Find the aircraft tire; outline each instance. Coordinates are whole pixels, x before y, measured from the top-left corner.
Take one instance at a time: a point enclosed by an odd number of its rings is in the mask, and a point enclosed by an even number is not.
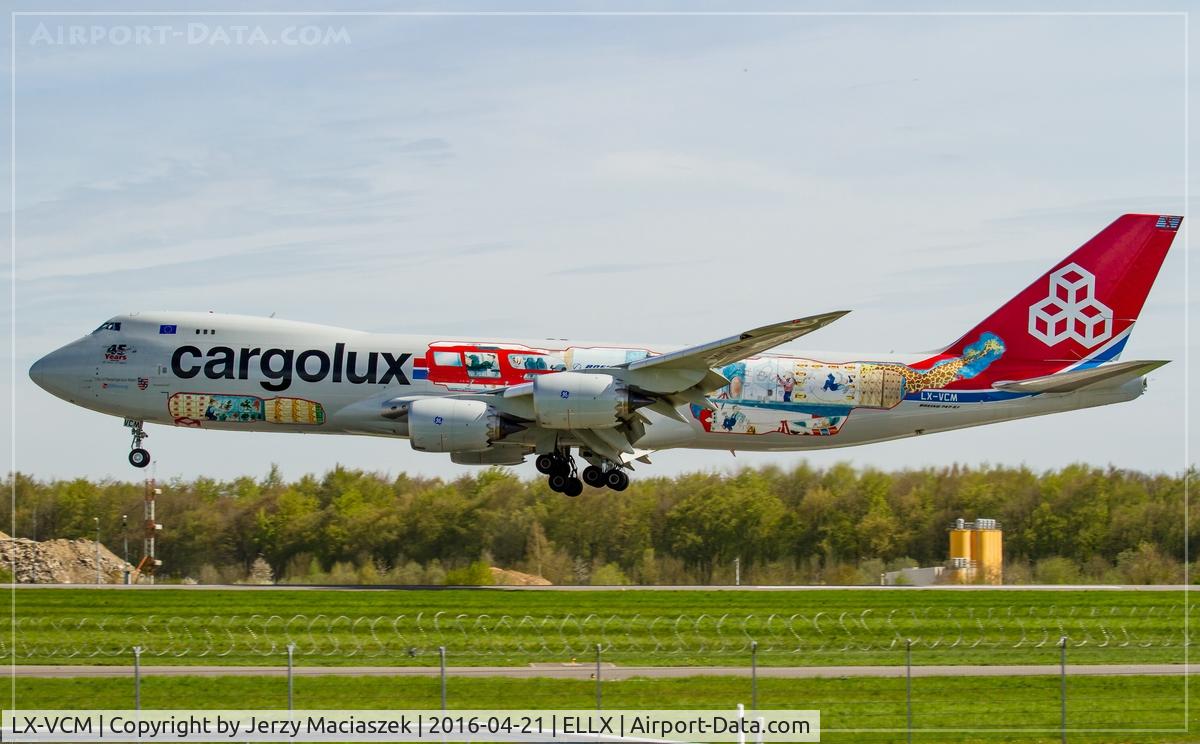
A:
[[[149,465],[151,458],[150,453],[146,450],[142,448],[135,448],[130,451],[128,458],[131,465],[137,468],[144,468]]]
[[[549,454],[541,454],[535,460],[535,467],[540,473],[548,475],[554,471],[556,460],[556,458]]]
[[[615,469],[608,472],[605,479],[605,484],[611,489],[618,492],[627,489],[629,482],[628,476],[620,469]]]
[[[578,478],[570,477],[572,478],[567,478],[566,483],[562,491],[566,496],[574,498],[580,495],[583,490],[583,483]]]
[[[562,493],[564,492],[568,482],[568,476],[558,473],[556,473],[549,476],[548,483],[551,490],[557,492]]]
[[[573,468],[570,460],[566,458],[555,458],[555,461],[551,475],[561,475],[565,477],[571,477]]]
[[[581,475],[584,483],[589,486],[595,488],[600,488],[605,486],[605,475],[602,469],[595,465],[591,465],[584,469]]]

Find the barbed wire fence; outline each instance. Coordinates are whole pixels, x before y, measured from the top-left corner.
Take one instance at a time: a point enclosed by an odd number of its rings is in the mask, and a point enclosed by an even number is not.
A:
[[[501,615],[440,612],[369,616],[319,614],[220,616],[17,616],[9,629],[0,621],[0,658],[24,662],[124,658],[137,646],[143,657],[161,659],[279,659],[289,649],[300,659],[389,660],[403,663],[441,647],[452,649],[454,659],[563,659],[589,655],[598,644],[606,656],[670,660],[745,656],[753,646],[769,663],[806,663],[795,659],[892,652],[910,645],[924,651],[960,652],[1033,651],[1054,647],[1065,637],[1070,648],[1083,652],[1122,649],[1151,658],[1162,658],[1192,643],[1185,634],[1185,606],[1180,604],[1156,606],[1079,606],[927,607],[878,611],[871,609],[785,614],[574,615]],[[1186,614],[1195,614],[1196,605],[1189,605]]]

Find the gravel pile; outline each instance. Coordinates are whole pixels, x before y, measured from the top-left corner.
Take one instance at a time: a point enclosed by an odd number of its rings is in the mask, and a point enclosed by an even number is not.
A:
[[[23,538],[12,538],[0,531],[0,564],[11,570],[17,583],[96,583],[96,542],[88,539],[65,540],[57,539],[40,542]],[[123,579],[124,561],[100,544],[99,555],[101,578],[104,583],[121,583]]]
[[[535,575],[512,570],[508,570],[495,567],[490,567],[495,585],[520,586],[550,586],[551,582],[540,576]]]

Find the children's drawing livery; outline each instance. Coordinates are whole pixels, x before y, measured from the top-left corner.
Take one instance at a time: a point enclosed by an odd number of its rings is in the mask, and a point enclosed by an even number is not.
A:
[[[266,399],[250,395],[229,395],[210,393],[175,393],[168,398],[168,408],[174,423],[182,426],[201,427],[206,423],[250,424],[260,422],[283,424],[318,425],[324,423],[325,415],[320,403],[299,398],[281,397]]]
[[[596,369],[622,365],[645,358],[651,353],[647,350],[602,347],[592,348],[569,347],[561,350],[532,347],[521,344],[499,344],[484,342],[468,343],[441,341],[429,345],[414,361],[414,378],[445,386],[449,390],[464,390],[499,387],[527,382],[542,374],[572,370]]]
[[[730,381],[712,400],[716,408],[692,404],[691,412],[707,432],[738,434],[836,435],[855,408],[892,409],[912,394],[933,388],[944,388],[954,382],[973,378],[1004,353],[1004,343],[994,334],[984,333],[978,342],[967,347],[962,356],[935,360],[927,370],[907,365],[882,362],[827,363],[801,358],[766,357],[736,362],[719,370]]]
[[[1147,375],[1165,360],[1118,361],[1182,219],[1171,215],[1123,215],[936,354],[845,354],[810,351],[787,353],[778,348],[838,320],[846,311],[822,313],[752,329],[693,347],[675,347],[367,333],[277,319],[203,313],[135,313],[110,319],[86,337],[41,358],[29,371],[38,385],[71,403],[124,418],[134,431],[129,461],[140,468],[150,462],[142,446],[145,422],[196,428],[406,437],[418,451],[446,453],[457,464],[514,465],[531,456],[554,490],[577,496],[585,484],[623,490],[631,470],[655,451],[676,448],[777,451],[856,445],[1133,400],[1145,391]]]

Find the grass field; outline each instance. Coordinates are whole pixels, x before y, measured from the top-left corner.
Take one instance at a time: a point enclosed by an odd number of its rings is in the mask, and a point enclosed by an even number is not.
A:
[[[1057,741],[1060,718],[1059,680],[1055,678],[966,677],[913,679],[914,741]],[[1184,682],[1181,677],[1069,677],[1067,726],[1072,742],[1195,741],[1184,732]],[[822,710],[823,741],[903,741],[906,715],[904,679],[760,679],[759,707]],[[439,707],[439,680],[391,677],[349,678],[296,678],[294,703],[298,709],[435,709]],[[281,677],[149,677],[142,681],[142,703],[144,708],[286,708],[286,681]],[[540,679],[452,678],[448,686],[449,708],[592,708],[595,704],[595,684],[589,681]],[[636,679],[603,683],[604,708],[731,708],[738,703],[750,705],[750,680],[723,676],[664,680]],[[19,679],[15,680],[16,703],[22,708],[132,708],[133,681],[126,679]],[[1200,712],[1192,705],[1190,729],[1200,730]],[[994,731],[954,732],[946,729],[990,729]],[[1086,733],[1096,729],[1120,729],[1116,731]],[[4,695],[4,707],[10,706],[10,696]],[[1158,729],[1138,734],[1134,729]]]
[[[143,646],[146,663],[282,664],[287,643],[294,643],[299,664],[430,664],[438,646],[446,646],[451,664],[521,664],[591,658],[597,643],[614,663],[667,665],[748,664],[751,641],[758,643],[760,665],[901,664],[906,639],[912,639],[915,664],[1056,663],[1058,638],[1066,635],[1071,663],[1182,662],[1186,605],[1181,591],[873,591],[855,590],[743,591],[605,591],[369,590],[365,591],[17,589],[14,596],[16,628],[7,614],[0,618],[0,654],[19,663],[129,664],[132,646]]]

